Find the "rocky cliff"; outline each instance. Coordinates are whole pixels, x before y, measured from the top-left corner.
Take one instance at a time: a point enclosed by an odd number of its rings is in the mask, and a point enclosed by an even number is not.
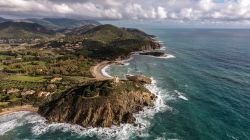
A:
[[[111,80],[106,80],[104,81],[96,81],[85,84],[68,90],[53,98],[48,102],[39,107],[38,113],[45,117],[50,122],[64,122],[81,125],[81,126],[86,127],[92,126],[93,127],[109,127],[112,125],[119,125],[122,123],[132,123],[136,121],[133,114],[142,110],[144,106],[153,106],[156,96],[148,91],[142,84],[131,81],[122,81],[115,83]]]

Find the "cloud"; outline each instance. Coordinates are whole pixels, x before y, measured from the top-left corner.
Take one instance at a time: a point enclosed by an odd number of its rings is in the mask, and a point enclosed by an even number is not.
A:
[[[165,9],[166,8],[161,7],[160,5],[157,9],[158,13],[158,17],[162,19],[168,18],[167,17],[167,13]]]
[[[185,21],[197,21],[204,22],[208,21],[213,22],[231,22],[250,21],[250,0],[225,0],[219,3],[212,0],[73,0],[5,0],[0,0],[0,16],[17,17],[73,17],[78,18],[101,19],[153,19]]]

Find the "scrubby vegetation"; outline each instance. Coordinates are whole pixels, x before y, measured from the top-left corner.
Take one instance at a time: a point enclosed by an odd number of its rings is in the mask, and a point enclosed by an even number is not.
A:
[[[38,24],[24,23],[19,23],[7,22],[7,23],[0,25],[0,41],[4,35],[7,39],[10,35],[18,39],[31,38],[35,37],[50,38],[45,40],[41,40],[32,45],[0,46],[0,109],[7,106],[27,104],[39,105],[51,95],[60,95],[61,92],[80,84],[91,81],[95,78],[90,74],[90,68],[100,61],[107,60],[123,59],[128,56],[131,52],[152,49],[159,48],[159,44],[155,43],[150,36],[140,31],[120,28],[111,25],[91,26],[87,26],[75,29],[67,29],[68,34],[58,37],[51,31]],[[89,97],[96,96],[96,91],[103,93],[106,91],[98,91],[99,89],[93,86],[85,89],[84,96]],[[10,29],[15,30],[17,34],[12,34]],[[96,84],[97,87],[101,85]]]
[[[136,119],[132,114],[143,110],[143,106],[152,106],[155,99],[155,95],[151,93],[147,90],[139,83],[135,83],[131,81],[120,81],[119,83],[115,83],[111,80],[106,80],[102,81],[89,82],[85,84],[72,88],[53,97],[42,105],[39,109],[38,113],[45,117],[48,121],[53,122],[64,122],[76,124],[80,125],[84,127],[111,127],[111,125],[119,125],[122,123],[134,123]]]

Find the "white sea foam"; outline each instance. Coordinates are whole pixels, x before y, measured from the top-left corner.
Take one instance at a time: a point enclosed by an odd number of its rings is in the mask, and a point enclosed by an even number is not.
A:
[[[158,88],[155,79],[152,84],[146,86],[149,90],[157,96],[154,107],[144,107],[144,111],[140,111],[140,112],[133,115],[136,117],[136,125],[128,124],[123,124],[120,126],[113,126],[110,128],[84,128],[78,125],[74,125],[65,123],[56,123],[48,124],[45,119],[37,114],[28,112],[17,112],[7,116],[0,117],[0,136],[11,130],[19,126],[27,124],[31,124],[32,127],[31,130],[34,135],[46,134],[46,132],[59,130],[63,132],[69,132],[76,133],[82,136],[92,136],[96,135],[100,139],[116,139],[123,140],[128,139],[132,135],[136,135],[142,137],[148,136],[147,129],[150,125],[150,121],[157,112],[164,111],[171,108],[164,104],[164,98],[169,97],[165,90]]]
[[[136,122],[137,126],[130,124],[123,124],[120,126],[113,126],[110,128],[84,128],[78,125],[72,125],[64,123],[58,123],[46,124],[45,121],[41,121],[32,128],[32,132],[36,135],[39,135],[44,133],[48,131],[59,130],[60,130],[64,132],[72,132],[76,133],[80,135],[86,135],[91,136],[96,135],[98,138],[103,139],[111,139],[111,138],[120,140],[127,139],[133,134],[140,136],[144,136],[147,135],[147,128],[149,128],[150,124],[150,119],[152,119],[155,114],[156,113],[160,111],[164,111],[171,108],[164,104],[164,95],[166,96],[161,89],[156,86],[156,82],[153,79],[153,83],[149,85],[146,85],[146,89],[147,87],[151,92],[156,94],[157,98],[155,102],[155,106],[153,107],[146,107],[145,106],[144,111],[140,111],[140,112],[133,115],[136,117]]]
[[[162,45],[164,44],[164,41],[156,40],[156,42]]]
[[[21,112],[17,112],[1,116],[0,119],[0,135],[4,135],[5,133],[10,131],[19,126],[21,126],[28,120],[26,119],[25,119],[27,115],[33,114],[33,113],[26,111],[19,111]],[[28,119],[29,121],[31,120],[29,119]]]
[[[1,128],[0,126],[0,135],[2,135],[11,130],[15,128],[16,126],[17,128],[18,122],[17,124],[17,120],[8,120],[10,121],[2,122],[0,124]]]
[[[143,55],[143,56],[156,58],[165,59],[176,58],[174,55],[170,54],[164,54],[164,56],[157,56],[147,55]]]
[[[107,65],[101,69],[101,72],[104,76],[112,78],[113,77],[109,74],[108,74],[107,70],[111,68],[109,67],[112,65]],[[133,59],[133,55],[135,54],[132,54],[129,58],[122,61],[123,65],[127,66],[131,63],[128,62],[131,61]]]
[[[137,53],[132,53],[132,55],[127,59],[123,60],[123,62],[128,62],[134,59],[133,55]]]
[[[163,58],[164,59],[175,58],[175,56],[170,54],[165,54],[165,56],[157,57],[155,58]]]
[[[184,96],[182,92],[180,92],[177,90],[173,91],[177,94],[177,97],[183,100],[188,101],[188,98]]]
[[[126,62],[128,63],[124,63],[125,66],[127,66],[131,63]]]
[[[111,68],[110,67],[110,65],[106,65],[105,67],[101,69],[102,76],[103,75],[107,77],[112,78],[112,76],[107,73],[107,69]]]
[[[158,137],[154,140],[165,140],[165,138],[163,137]]]
[[[10,116],[5,117],[6,120],[0,118],[0,126],[1,124],[0,132],[0,136],[11,130],[19,126],[26,124],[32,124],[31,130],[34,135],[38,135],[45,134],[46,132],[59,130],[63,132],[69,132],[76,133],[82,136],[96,136],[100,139],[115,139],[124,140],[128,139],[132,135],[136,135],[142,137],[146,137],[149,135],[146,129],[150,127],[150,121],[154,116],[158,112],[166,111],[167,110],[171,110],[171,108],[165,104],[165,100],[170,97],[167,91],[162,89],[158,87],[156,81],[152,78],[152,84],[146,85],[146,88],[157,96],[154,107],[144,107],[144,111],[140,111],[140,112],[133,115],[136,117],[136,125],[128,124],[123,124],[120,126],[113,126],[110,128],[84,128],[78,125],[74,125],[65,123],[54,123],[48,124],[45,119],[37,114],[26,112],[18,112]],[[112,77],[107,73],[107,69],[109,69],[110,65],[107,65],[101,70],[102,74],[108,77]],[[123,62],[127,62],[133,59],[133,55],[131,57]]]
[[[162,46],[159,50],[166,50],[166,46]]]

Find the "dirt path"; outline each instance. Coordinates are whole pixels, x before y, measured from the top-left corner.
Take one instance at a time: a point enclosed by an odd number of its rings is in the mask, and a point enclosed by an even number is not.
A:
[[[112,63],[109,61],[104,61],[100,63],[99,63],[96,65],[92,67],[91,67],[90,71],[94,77],[98,80],[101,80],[112,79],[112,77],[110,77],[103,75],[102,70],[104,67]]]
[[[9,114],[20,111],[26,111],[37,112],[38,110],[38,108],[36,108],[31,105],[24,105],[22,106],[17,106],[9,108],[5,108],[1,110],[0,115],[1,116]]]

